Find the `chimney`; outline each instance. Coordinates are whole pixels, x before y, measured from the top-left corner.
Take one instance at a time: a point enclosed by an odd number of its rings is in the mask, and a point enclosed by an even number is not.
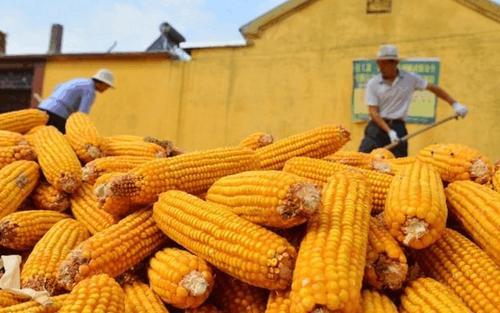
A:
[[[0,31],[0,55],[2,55],[6,54],[6,34]]]
[[[53,24],[51,30],[51,31],[48,54],[60,54],[61,52],[62,42],[63,30],[63,26],[59,24]]]

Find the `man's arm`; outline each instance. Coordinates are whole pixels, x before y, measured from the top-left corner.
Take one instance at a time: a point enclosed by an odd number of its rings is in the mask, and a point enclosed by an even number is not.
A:
[[[387,133],[390,131],[390,128],[383,118],[380,116],[379,112],[379,108],[378,106],[370,105],[368,107],[368,111],[371,118],[377,125]]]
[[[81,101],[78,110],[80,112],[88,114],[90,111],[90,109],[95,98],[95,94],[93,93],[86,93],[82,96]]]
[[[440,87],[436,85],[432,84],[429,83],[426,88],[428,90],[435,94],[437,97],[442,99],[449,103],[452,107],[457,115],[463,117],[467,114],[468,110],[467,107],[459,103],[453,98],[443,89]]]

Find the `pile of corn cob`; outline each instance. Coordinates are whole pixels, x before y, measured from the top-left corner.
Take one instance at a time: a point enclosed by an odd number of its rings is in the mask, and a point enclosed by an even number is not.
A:
[[[452,312],[500,312],[500,188],[500,171],[478,151],[460,144],[436,144],[421,150],[417,156],[397,159],[388,150],[378,149],[369,154],[339,150],[349,139],[349,132],[338,126],[325,126],[275,141],[266,133],[254,133],[237,146],[192,152],[182,152],[169,141],[133,136],[102,137],[86,114],[77,113],[68,118],[66,135],[46,125],[47,117],[42,111],[29,109],[0,115],[0,253],[22,255],[21,287],[49,291],[53,305],[45,306],[4,290],[0,290],[0,312],[107,312],[148,313],[153,312],[300,313],[353,312]]]

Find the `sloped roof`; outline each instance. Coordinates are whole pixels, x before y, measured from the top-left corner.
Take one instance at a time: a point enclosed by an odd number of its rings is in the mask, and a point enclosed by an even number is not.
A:
[[[241,27],[240,31],[246,39],[251,39],[258,38],[264,29],[294,13],[296,11],[318,0],[289,0],[246,24]],[[482,14],[487,17],[492,19],[500,23],[500,5],[497,4],[490,0],[452,0]]]

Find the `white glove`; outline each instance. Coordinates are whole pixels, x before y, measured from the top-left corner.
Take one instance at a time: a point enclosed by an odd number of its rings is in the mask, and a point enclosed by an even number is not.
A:
[[[457,102],[454,102],[452,105],[452,107],[454,110],[457,116],[464,117],[465,117],[468,112],[468,110],[466,106]]]
[[[396,132],[397,131],[395,131],[391,129],[388,133],[388,135],[390,139],[391,143],[396,143],[400,141],[400,140]]]

